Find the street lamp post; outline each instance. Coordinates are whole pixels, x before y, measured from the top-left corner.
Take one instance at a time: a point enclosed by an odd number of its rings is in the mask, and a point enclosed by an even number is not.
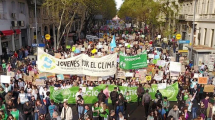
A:
[[[37,8],[36,4],[36,0],[35,1],[35,21],[36,33],[36,43],[38,44],[37,31],[37,9],[36,11]]]
[[[192,36],[191,47],[191,51],[189,56],[191,61],[193,58],[192,56],[193,52],[194,38],[194,34],[195,24],[195,20],[196,8],[197,4],[196,6],[197,2],[197,0],[195,0],[194,7],[194,13],[193,22],[193,26],[192,30],[193,28],[192,32]]]

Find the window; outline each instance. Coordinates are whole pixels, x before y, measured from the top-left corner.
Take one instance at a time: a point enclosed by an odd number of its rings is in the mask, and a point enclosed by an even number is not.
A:
[[[21,2],[17,3],[19,4],[19,12],[25,14],[25,3]]]
[[[205,13],[209,14],[209,8],[210,8],[209,4],[209,0],[208,0],[207,5],[207,12]]]
[[[207,33],[207,28],[205,28],[204,41],[204,45],[206,45],[206,41]]]
[[[212,29],[211,34],[211,47],[215,46],[213,45],[214,33],[214,29]]]
[[[12,11],[12,13],[15,13],[16,11],[16,6],[14,1],[11,2],[11,7],[13,8]]]
[[[0,1],[0,13],[3,13],[3,3],[4,2]]]

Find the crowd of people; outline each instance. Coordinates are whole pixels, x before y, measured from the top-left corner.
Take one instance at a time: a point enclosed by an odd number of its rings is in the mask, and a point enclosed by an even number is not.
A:
[[[169,58],[172,54],[171,46],[173,49],[177,48],[177,43],[173,40],[165,42],[158,40],[149,41],[148,37],[142,37],[142,32],[134,32],[134,34],[128,34],[116,35],[116,43],[117,47],[112,51],[110,45],[111,39],[108,37],[100,40],[90,41],[85,39],[77,41],[75,45],[76,50],[68,49],[62,46],[55,52],[49,44],[44,51],[54,56],[54,53],[60,53],[62,59],[73,57],[83,53],[87,54],[92,57],[97,58],[117,52],[121,52],[128,56],[132,56],[140,53],[146,50],[148,54],[152,54],[157,55],[158,51],[160,59],[166,61],[166,65],[163,67],[154,65],[152,58],[148,58],[148,64],[153,64],[156,69],[151,81],[140,81],[135,77],[135,70],[130,70],[131,73],[134,73],[134,77],[128,77],[125,79],[119,79],[114,75],[112,76],[102,77],[102,81],[90,81],[86,80],[86,76],[71,75],[69,79],[63,80],[45,80],[45,86],[37,86],[32,82],[24,81],[24,75],[28,75],[30,71],[34,71],[35,75],[40,72],[37,68],[37,63],[36,59],[30,59],[26,56],[30,53],[30,49],[23,49],[18,52],[14,52],[8,60],[2,60],[2,72],[6,74],[11,71],[15,72],[15,76],[11,78],[10,84],[1,84],[0,91],[0,119],[3,120],[71,120],[76,118],[84,120],[125,120],[129,119],[129,104],[131,101],[130,93],[122,94],[116,86],[113,91],[109,92],[108,85],[113,85],[131,87],[137,87],[137,104],[144,107],[144,111],[140,112],[145,114],[138,116],[143,119],[152,120],[179,120],[189,120],[194,119],[203,120],[205,119],[210,120],[214,118],[215,112],[215,98],[214,93],[207,93],[203,91],[204,86],[198,83],[196,78],[194,78],[194,73],[198,73],[208,78],[208,85],[215,85],[215,79],[209,76],[208,66],[203,64],[197,71],[191,61],[188,63],[182,63],[185,65],[186,71],[178,76],[177,79],[172,79],[169,70],[169,62],[171,61]],[[50,94],[49,87],[53,86],[57,89],[66,89],[75,86],[84,87],[94,87],[102,84],[107,84],[106,89],[100,91],[97,97],[98,101],[92,105],[85,104],[83,97],[83,93],[81,87],[76,94],[76,115],[72,106],[66,100],[62,103],[55,103],[55,101],[50,99]],[[153,99],[148,90],[152,84],[165,83],[169,85],[175,84],[173,83],[178,82],[179,90],[177,98],[177,102],[172,102],[158,90]],[[162,70],[163,79],[159,80],[152,79],[157,73]],[[158,50],[155,48],[160,43],[164,47]],[[112,107],[108,103],[108,99],[112,101]],[[94,49],[98,50],[94,53],[90,52]],[[118,65],[118,70],[122,70]],[[175,49],[173,52],[177,52]]]

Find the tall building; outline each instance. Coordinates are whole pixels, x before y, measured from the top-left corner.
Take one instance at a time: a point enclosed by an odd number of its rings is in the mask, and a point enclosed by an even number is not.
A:
[[[214,33],[215,25],[215,0],[196,0],[197,1],[196,6],[195,22],[194,37],[194,45],[206,45],[206,46],[215,48],[215,31]],[[192,40],[192,31],[194,12],[195,0],[184,0],[180,0],[180,9],[179,13],[180,27],[180,31],[182,34],[182,38],[188,40]]]
[[[10,50],[14,51],[21,48],[23,46],[25,46],[29,39],[28,33],[29,17],[28,9],[28,5],[26,0],[0,0],[0,43],[0,55],[8,53]]]

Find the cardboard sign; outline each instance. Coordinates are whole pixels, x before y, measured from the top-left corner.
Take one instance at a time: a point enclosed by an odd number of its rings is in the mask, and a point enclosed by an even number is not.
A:
[[[3,75],[1,75],[0,79],[1,77],[1,83],[10,83],[10,80],[11,76]]]
[[[175,62],[175,57],[169,57],[170,61]]]
[[[167,83],[159,83],[158,86],[158,90],[165,89],[167,85],[165,84]]]
[[[177,72],[181,72],[181,63],[177,62],[170,62],[170,65],[169,70],[172,71]]]
[[[205,85],[204,88],[204,92],[214,92],[214,85]]]
[[[7,76],[14,77],[15,75],[15,73],[13,72],[7,72]]]
[[[34,71],[29,71],[29,76],[34,76]]]
[[[57,76],[58,80],[64,80],[64,75],[62,74],[58,75]]]
[[[170,74],[170,76],[175,76],[173,77],[178,76],[179,76],[179,72],[175,72],[171,71]]]
[[[127,77],[133,77],[134,73],[128,72],[126,72],[125,75]]]
[[[60,59],[61,58],[61,54],[59,53],[55,53],[55,58],[59,58]]]
[[[25,74],[24,79],[24,81],[27,82],[32,82],[32,76],[26,76]]]
[[[68,74],[64,74],[63,77],[64,75],[64,79],[70,79],[71,76]]]
[[[148,58],[150,58],[154,59],[154,54],[148,54]]]
[[[151,80],[151,76],[146,76],[146,80],[149,81]]]
[[[125,79],[125,71],[118,71],[117,74],[117,78]]]
[[[183,64],[181,67],[181,71],[182,73],[186,72],[185,66]]]
[[[198,73],[194,73],[194,77],[192,78],[198,78],[199,76],[199,74]]]
[[[198,84],[207,84],[208,80],[207,82],[208,78],[209,77],[199,77],[198,80]]]
[[[163,53],[167,53],[166,49],[163,49]]]
[[[195,71],[198,71],[198,66],[195,65],[194,68]]]
[[[43,79],[36,79],[35,82],[36,85],[40,86],[44,86],[45,84]]]
[[[91,81],[98,81],[98,77],[96,76],[86,76],[86,80]]]

